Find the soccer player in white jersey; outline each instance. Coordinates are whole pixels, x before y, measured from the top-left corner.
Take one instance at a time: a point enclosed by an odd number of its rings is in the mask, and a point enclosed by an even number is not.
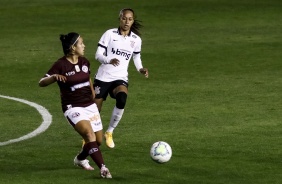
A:
[[[147,78],[149,77],[148,69],[143,67],[140,54],[142,41],[141,39],[139,30],[142,26],[136,18],[134,11],[129,8],[121,10],[119,14],[119,27],[117,28],[107,30],[102,36],[99,41],[97,50],[94,58],[99,61],[101,64],[95,76],[94,83],[94,87],[96,95],[95,98],[95,102],[100,112],[101,110],[103,101],[105,101],[109,93],[112,98],[116,100],[116,104],[113,110],[109,126],[104,135],[106,140],[106,145],[110,148],[114,148],[115,145],[113,141],[113,131],[117,126],[122,117],[127,98],[128,90],[128,65],[132,57],[136,68],[136,69]]]

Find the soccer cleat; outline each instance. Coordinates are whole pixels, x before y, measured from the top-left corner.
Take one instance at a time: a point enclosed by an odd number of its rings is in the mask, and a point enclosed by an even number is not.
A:
[[[101,177],[104,178],[112,178],[112,176],[109,171],[109,169],[104,166],[106,165],[102,165],[101,170],[100,168]]]
[[[81,167],[86,170],[94,170],[94,168],[89,165],[89,160],[86,159],[82,160],[78,160],[77,157],[77,155],[74,159],[74,165]]]
[[[106,140],[106,145],[110,148],[114,148],[115,146],[114,142],[113,141],[113,136],[111,132],[105,132],[105,135],[104,136]]]

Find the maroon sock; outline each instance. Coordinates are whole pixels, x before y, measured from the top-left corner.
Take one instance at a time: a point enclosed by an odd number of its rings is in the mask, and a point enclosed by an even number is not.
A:
[[[99,168],[101,168],[104,163],[103,157],[98,145],[96,141],[94,142],[90,142],[84,145],[83,150],[80,154],[82,155],[80,156],[85,156],[87,152],[87,155],[91,155],[90,156]],[[78,158],[79,160],[79,157]]]
[[[86,150],[88,149],[84,146],[86,145],[84,145],[81,151],[77,156],[78,161],[79,160],[82,160],[86,159],[89,154],[88,155],[89,150]]]

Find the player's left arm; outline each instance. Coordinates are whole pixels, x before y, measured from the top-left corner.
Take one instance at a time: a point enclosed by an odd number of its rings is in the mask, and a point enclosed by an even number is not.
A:
[[[141,59],[141,55],[140,52],[134,52],[133,55],[133,59],[135,66],[137,70],[138,71],[142,74],[147,78],[149,77],[149,74],[148,69],[143,67]]]
[[[143,67],[141,59],[141,49],[142,41],[140,37],[138,37],[136,41],[137,42],[135,47],[134,50],[133,55],[133,59],[136,69],[147,78],[149,77],[149,74],[148,69]]]

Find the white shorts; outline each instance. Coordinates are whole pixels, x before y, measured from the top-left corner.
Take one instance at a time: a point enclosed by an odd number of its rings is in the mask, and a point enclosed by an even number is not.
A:
[[[65,111],[64,115],[68,121],[72,126],[75,126],[78,122],[82,120],[86,120],[90,121],[93,131],[95,132],[99,131],[103,129],[102,122],[100,116],[100,114],[96,105],[97,104],[92,104],[92,105],[85,107],[75,107],[71,108],[66,111]]]

